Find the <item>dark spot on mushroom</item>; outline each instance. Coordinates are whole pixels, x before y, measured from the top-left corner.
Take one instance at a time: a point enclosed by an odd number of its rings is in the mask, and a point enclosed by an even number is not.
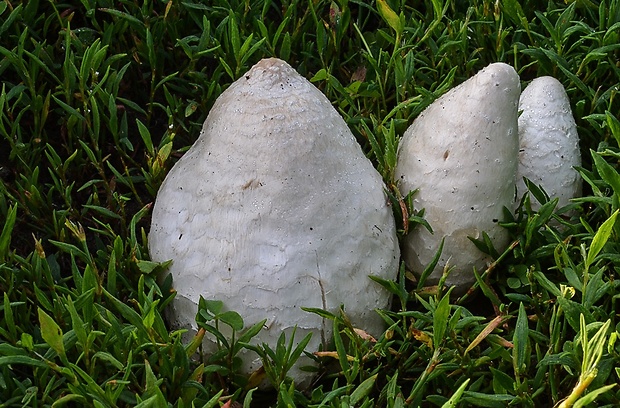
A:
[[[255,179],[251,179],[245,183],[241,188],[243,190],[250,189],[254,189],[263,185],[259,180]]]
[[[446,160],[448,158],[449,154],[449,150],[446,150],[443,155],[443,159]]]
[[[472,212],[475,208],[473,206],[469,208],[472,210]]]
[[[183,235],[182,233],[180,234],[178,239],[181,240],[181,239]]]
[[[250,75],[246,75],[245,77],[247,81],[248,80],[250,79]]]
[[[499,221],[497,218],[492,219],[493,222],[496,223]]]
[[[313,227],[308,228],[312,231],[313,229]]]

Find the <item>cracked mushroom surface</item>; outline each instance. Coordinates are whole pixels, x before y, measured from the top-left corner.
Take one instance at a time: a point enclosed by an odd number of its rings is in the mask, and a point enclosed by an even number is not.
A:
[[[449,286],[456,286],[454,294],[464,293],[475,281],[473,267],[482,272],[491,259],[477,248],[468,237],[481,240],[485,231],[499,252],[508,244],[508,232],[497,223],[502,220],[504,206],[513,209],[518,151],[517,110],[520,91],[519,76],[513,68],[504,63],[494,63],[483,69],[474,76],[437,99],[418,116],[404,134],[399,147],[396,175],[401,193],[405,195],[416,189],[420,190],[412,197],[415,210],[425,209],[424,217],[433,229],[433,233],[419,225],[403,239],[403,257],[408,268],[418,277],[432,261],[444,237],[445,241],[439,262],[426,281],[427,286],[437,284],[446,266],[454,268],[445,282]]]
[[[177,295],[167,313],[173,327],[196,329],[195,317],[200,296],[223,301],[226,309],[240,313],[248,327],[267,318],[266,324],[253,343],[268,343],[273,349],[282,331],[289,339],[295,325],[298,341],[309,332],[314,333],[306,350],[315,352],[322,343],[331,341],[331,323],[312,313],[303,311],[301,307],[320,308],[336,314],[342,304],[353,324],[374,335],[382,333],[384,323],[374,309],[389,307],[390,294],[368,275],[394,280],[398,270],[399,251],[392,211],[385,194],[383,181],[363,152],[344,121],[321,92],[286,63],[277,59],[263,59],[231,85],[216,101],[207,118],[197,141],[169,172],[158,193],[148,243],[154,261],[173,260],[169,269]],[[263,365],[254,353],[243,350],[243,369],[249,374]],[[291,373],[297,384],[307,383],[311,375],[296,368]]]

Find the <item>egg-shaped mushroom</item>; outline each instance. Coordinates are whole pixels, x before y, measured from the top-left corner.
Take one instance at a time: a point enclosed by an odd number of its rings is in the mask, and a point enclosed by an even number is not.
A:
[[[149,244],[152,259],[156,261],[173,260],[168,270],[177,293],[168,313],[172,326],[196,329],[195,317],[200,297],[222,300],[226,309],[239,312],[248,327],[267,318],[264,328],[253,341],[258,344],[266,343],[274,349],[281,332],[290,337],[295,327],[297,340],[309,333],[314,334],[306,350],[315,351],[332,337],[331,324],[316,314],[303,311],[301,307],[318,308],[337,313],[341,305],[354,325],[376,336],[382,333],[384,322],[374,309],[389,307],[390,295],[382,286],[369,279],[369,275],[392,280],[398,272],[399,252],[393,216],[381,177],[364,154],[345,122],[322,93],[286,63],[278,59],[263,59],[231,85],[216,101],[205,122],[198,140],[173,167],[160,188],[153,210]],[[262,365],[254,352],[242,350],[243,370],[249,374]],[[297,384],[307,383],[311,375],[296,368],[290,373]]]
[[[482,233],[486,232],[498,250],[502,250],[508,243],[508,232],[497,223],[503,219],[503,207],[513,208],[518,149],[517,114],[520,89],[519,77],[513,68],[503,63],[495,63],[488,66],[432,103],[412,124],[404,134],[399,147],[396,174],[400,191],[404,195],[416,189],[420,190],[413,196],[414,208],[425,210],[424,216],[432,228],[432,233],[422,227],[417,227],[404,238],[402,251],[407,267],[418,277],[431,262],[445,237],[445,242],[439,262],[426,281],[427,285],[437,284],[446,266],[453,268],[445,284],[456,287],[454,293],[463,293],[475,280],[473,268],[482,271],[490,259],[467,238],[482,239]]]
[[[522,178],[527,178],[544,189],[551,199],[558,197],[558,208],[568,205],[570,199],[581,195],[582,181],[574,167],[581,165],[581,159],[577,129],[572,113],[569,99],[563,86],[556,78],[546,76],[533,79],[521,94],[519,105],[518,131],[520,144],[517,180],[517,189],[519,198],[528,191]],[[540,207],[539,203],[532,199],[532,206],[535,210]]]

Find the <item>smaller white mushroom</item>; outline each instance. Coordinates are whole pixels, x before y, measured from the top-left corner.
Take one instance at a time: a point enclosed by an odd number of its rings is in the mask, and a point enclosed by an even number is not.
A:
[[[436,100],[417,118],[403,136],[399,149],[396,173],[403,196],[415,189],[420,189],[413,197],[415,207],[426,211],[424,216],[434,230],[432,234],[424,228],[418,227],[406,236],[403,243],[403,257],[409,269],[418,277],[431,262],[445,237],[445,243],[439,263],[426,281],[427,285],[437,284],[447,264],[454,268],[446,282],[448,286],[456,286],[456,293],[466,291],[475,280],[473,269],[483,270],[490,259],[467,238],[481,239],[485,231],[499,251],[508,243],[508,232],[497,223],[503,218],[503,206],[513,208],[518,149],[517,124],[517,108],[520,89],[519,77],[514,69],[507,64],[496,63],[490,65],[471,78]]]
[[[518,120],[518,128],[520,144],[517,180],[517,189],[519,197],[528,192],[522,177],[527,178],[544,189],[551,199],[559,197],[558,208],[569,204],[569,199],[580,196],[582,184],[580,176],[574,167],[581,165],[581,160],[577,130],[571,110],[569,99],[561,83],[553,77],[545,76],[533,80],[521,94],[519,108],[522,112]],[[533,209],[539,208],[540,204],[532,200]]]

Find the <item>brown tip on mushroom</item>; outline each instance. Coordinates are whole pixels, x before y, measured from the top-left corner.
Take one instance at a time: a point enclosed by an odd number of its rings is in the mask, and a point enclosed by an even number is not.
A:
[[[277,85],[281,85],[285,82],[291,86],[291,82],[298,82],[301,77],[288,63],[277,58],[267,58],[261,60],[256,64],[244,75],[245,79],[249,81],[250,84],[255,84],[262,83],[261,87],[267,89]]]
[[[266,59],[262,59],[253,67],[258,68],[269,68],[275,66],[286,66],[290,67],[290,65],[284,61],[277,58],[264,58]]]

